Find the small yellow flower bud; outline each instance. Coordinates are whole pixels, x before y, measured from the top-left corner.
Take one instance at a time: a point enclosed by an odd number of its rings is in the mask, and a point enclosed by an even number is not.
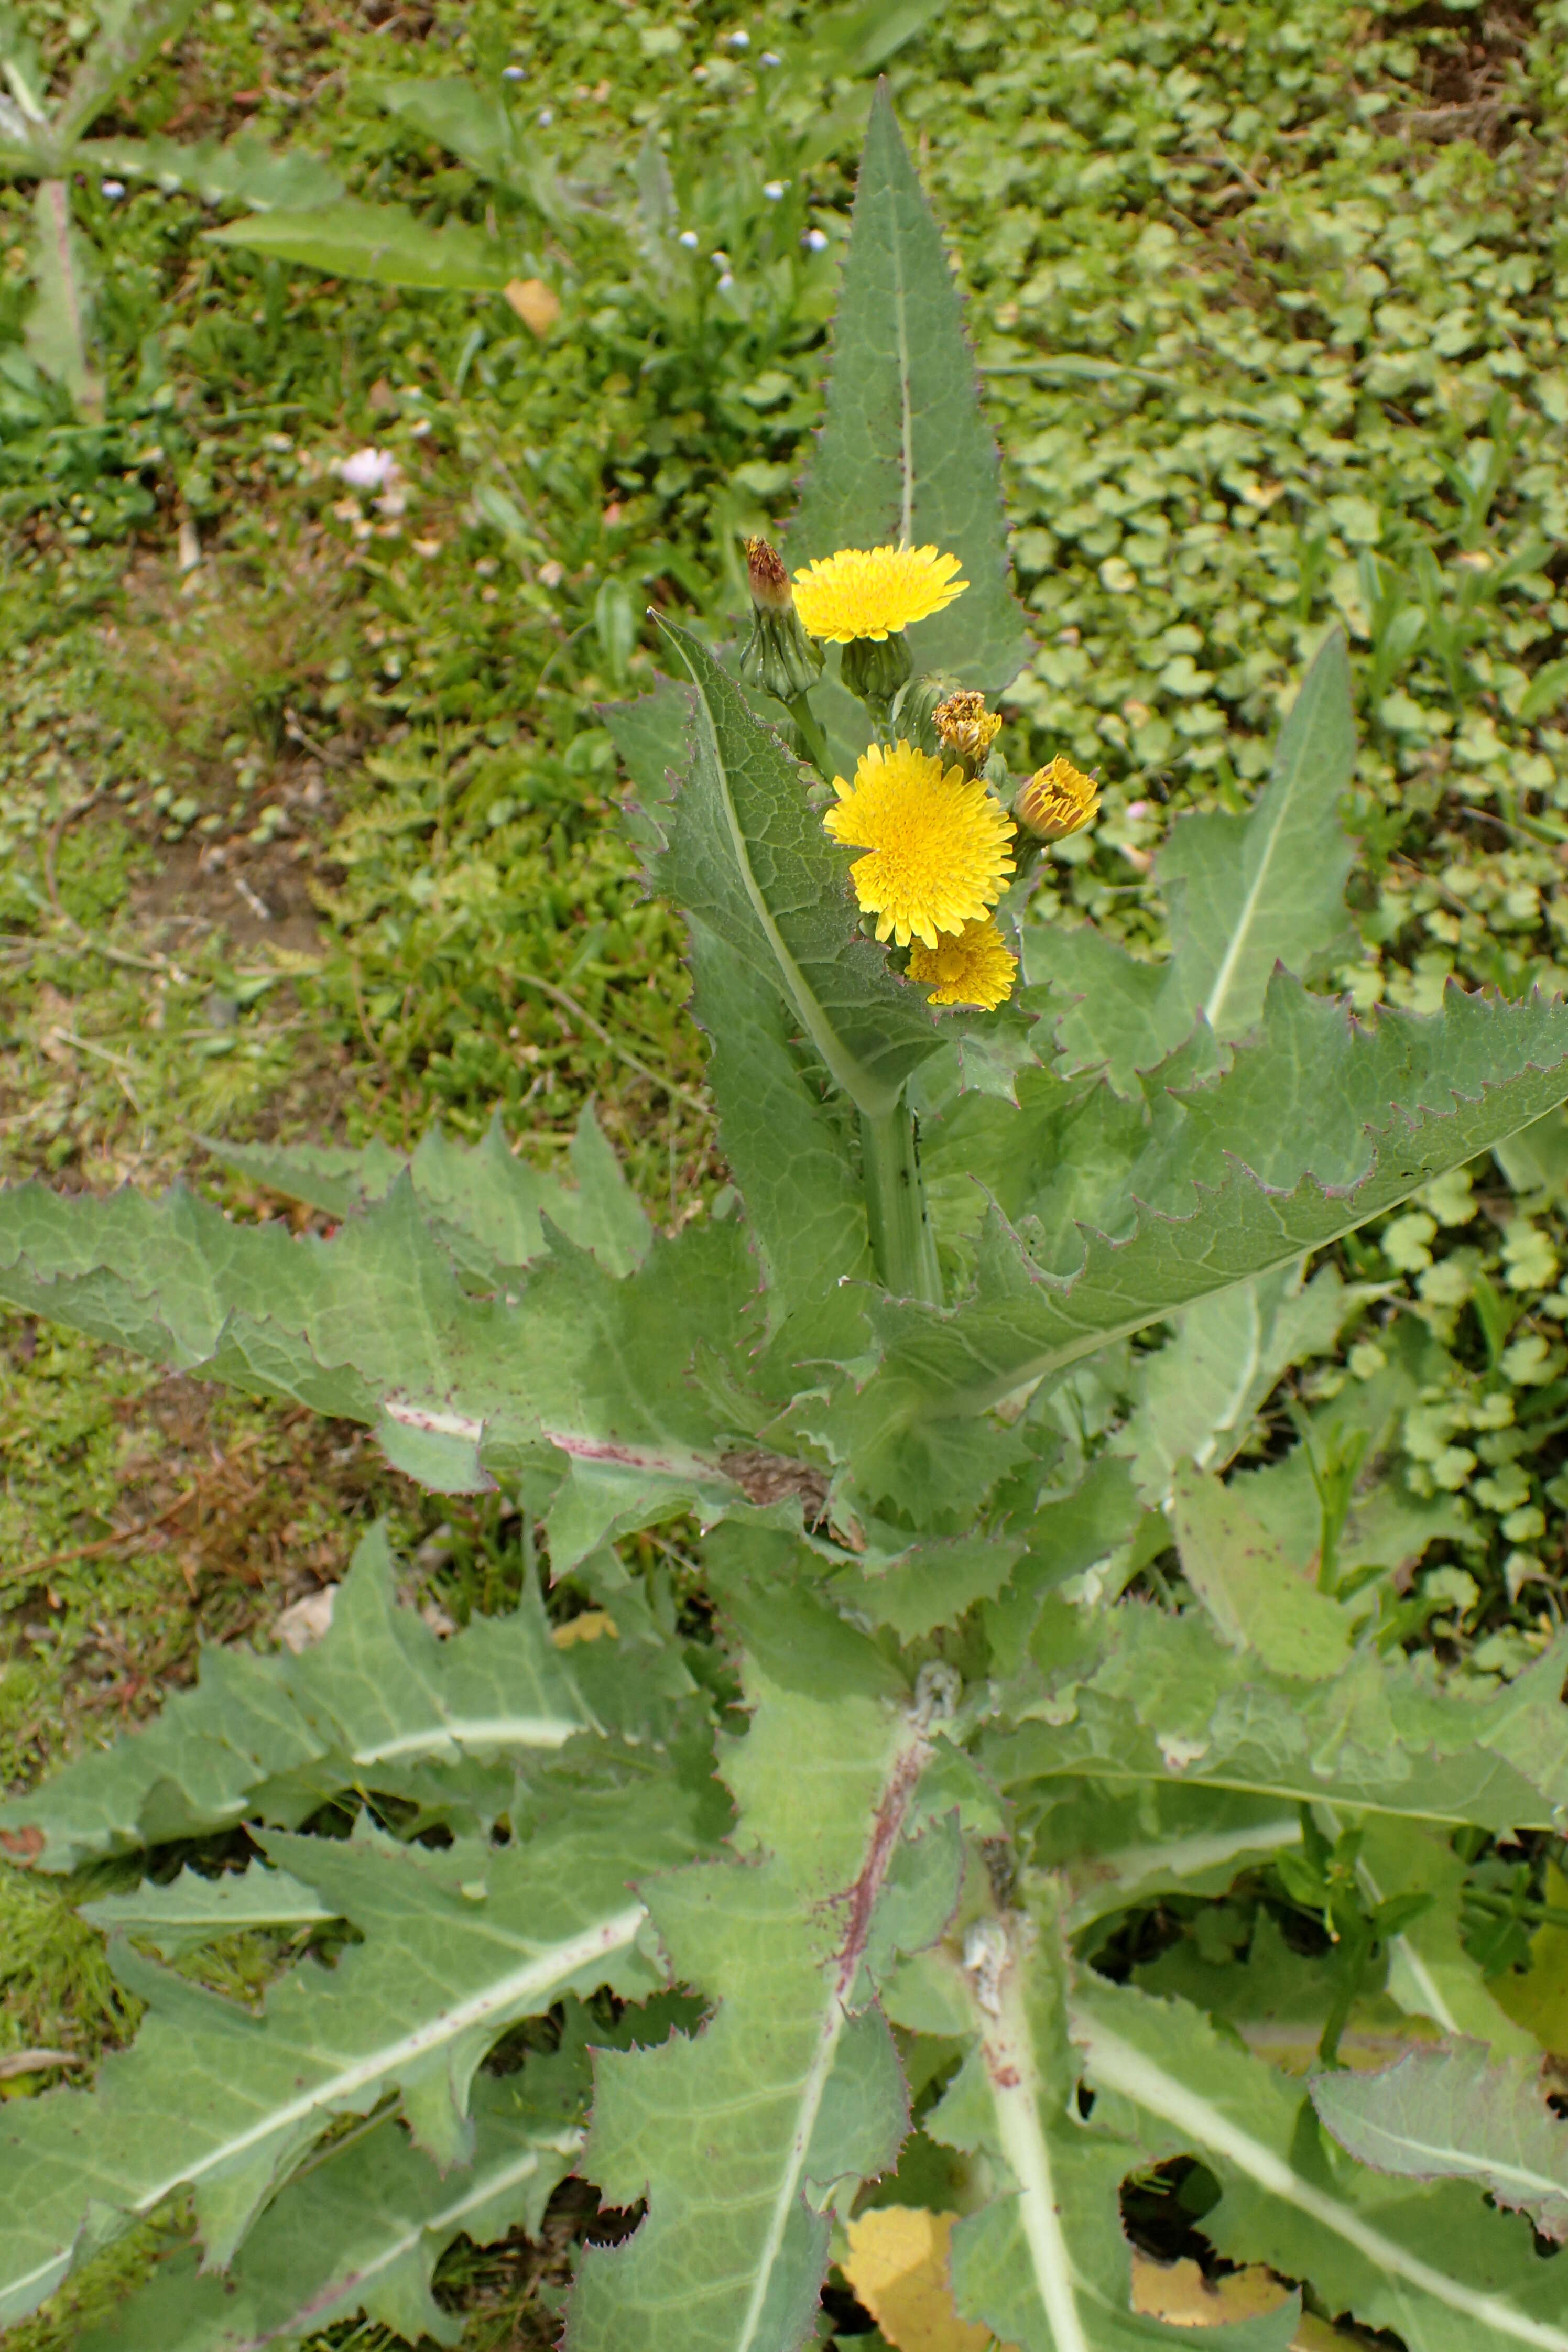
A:
[[[1079,832],[1091,823],[1099,809],[1099,785],[1061,754],[1026,781],[1014,800],[1013,813],[1019,824],[1042,843],[1054,843]]]
[[[944,749],[965,762],[973,772],[983,766],[1002,724],[1000,714],[987,712],[984,695],[978,691],[960,689],[937,705],[933,714],[935,730]]]

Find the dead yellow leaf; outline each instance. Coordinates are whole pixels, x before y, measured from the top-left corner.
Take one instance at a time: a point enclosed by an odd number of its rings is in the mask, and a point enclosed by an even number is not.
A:
[[[556,1647],[564,1649],[578,1643],[595,1642],[603,1637],[618,1640],[618,1628],[609,1613],[601,1610],[589,1610],[552,1628],[552,1640]]]
[[[871,2209],[847,2225],[850,2252],[842,2267],[858,2299],[874,2317],[885,2339],[900,2352],[987,2352],[994,2340],[990,2329],[962,2320],[954,2305],[949,2273],[949,2240],[957,2215],[891,2206]]]
[[[536,338],[542,340],[550,333],[559,317],[562,306],[559,296],[543,281],[538,278],[514,279],[507,283],[503,289],[505,299]]]
[[[1272,2312],[1287,2300],[1289,2290],[1266,2269],[1254,2265],[1211,2282],[1195,2262],[1185,2258],[1164,2265],[1135,2251],[1132,2257],[1132,2304],[1135,2311],[1177,2326],[1205,2327],[1230,2324]]]

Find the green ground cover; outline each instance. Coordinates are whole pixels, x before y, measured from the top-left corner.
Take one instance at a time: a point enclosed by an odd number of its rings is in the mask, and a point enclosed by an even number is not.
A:
[[[884,64],[967,287],[1039,650],[1007,706],[1013,767],[1064,749],[1103,779],[1105,814],[1044,887],[1152,950],[1165,943],[1147,858],[1171,805],[1242,805],[1265,765],[1282,692],[1336,613],[1352,635],[1360,710],[1358,942],[1336,977],[1358,1001],[1431,1006],[1449,974],[1517,993],[1566,976],[1568,379],[1559,193],[1568,91],[1568,7],[1279,5],[721,11],[658,5],[234,6],[217,0],[95,127],[103,138],[258,138],[318,154],[353,194],[501,235],[561,309],[541,335],[500,295],[409,292],[205,241],[237,206],[84,178],[71,199],[100,257],[94,348],[101,420],[29,355],[31,184],[0,189],[0,1160],[71,1185],[191,1178],[240,1213],[265,1197],[214,1172],[201,1137],[416,1136],[433,1113],[474,1136],[495,1105],[531,1154],[558,1154],[592,1095],[653,1213],[668,1224],[720,1183],[673,919],[643,894],[615,816],[624,791],[595,703],[649,677],[648,601],[726,630],[742,607],[738,534],[785,516],[810,427],[872,69]],[[368,1456],[10,1318],[0,1328],[1,1770],[14,1785],[186,1674],[198,1639],[264,1633],[281,1608],[338,1573],[365,1514],[391,1505],[439,1605],[461,1616],[516,1552],[494,1515],[431,1508]],[[1277,1407],[1378,1424],[1439,1530],[1411,1608],[1478,1676],[1518,1671],[1561,1617],[1568,1381],[1561,1153],[1551,1137],[1476,1169],[1341,1254],[1367,1307]],[[13,1880],[0,1918],[4,2060],[61,2048],[78,2063],[125,2032],[128,2010],[62,1892]],[[374,81],[449,73],[507,90],[536,170],[526,191],[481,178]],[[455,2257],[451,2286],[481,2345],[546,2326],[537,2271]],[[78,2340],[92,2275],[16,2336],[30,2351]],[[89,30],[68,6],[25,13],[57,74]],[[336,469],[366,445],[396,457],[395,494],[354,489]],[[58,2065],[0,2074],[6,2096],[60,2080]]]

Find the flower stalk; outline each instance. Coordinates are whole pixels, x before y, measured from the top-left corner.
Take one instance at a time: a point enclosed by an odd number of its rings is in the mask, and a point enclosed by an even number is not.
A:
[[[942,1305],[942,1283],[934,1237],[931,1227],[919,1160],[916,1124],[909,1107],[900,1099],[889,1113],[875,1118],[862,1111],[859,1122],[864,1190],[872,1252],[879,1281],[890,1294],[937,1306]]]

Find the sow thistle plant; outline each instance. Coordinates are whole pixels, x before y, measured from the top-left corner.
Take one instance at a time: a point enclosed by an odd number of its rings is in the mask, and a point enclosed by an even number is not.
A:
[[[1337,2324],[1425,2352],[1568,2352],[1568,2151],[1542,2084],[1555,1997],[1541,1945],[1568,1801],[1561,1639],[1512,1680],[1448,1685],[1404,1595],[1452,1502],[1394,1484],[1382,1464],[1425,1379],[1424,1326],[1390,1321],[1363,1381],[1298,1413],[1299,1442],[1244,1452],[1269,1393],[1379,1303],[1313,1255],[1545,1116],[1568,1096],[1568,1011],[1452,991],[1439,1013],[1358,1019],[1311,983],[1345,953],[1352,734],[1344,646],[1331,635],[1301,679],[1254,805],[1178,818],[1155,862],[1172,951],[1138,961],[1105,931],[1033,918],[1027,861],[1093,818],[1095,784],[1060,759],[1016,785],[999,764],[996,709],[1027,647],[1007,578],[996,472],[944,253],[883,94],[871,112],[822,434],[784,554],[752,548],[756,625],[733,655],[669,620],[657,689],[612,711],[653,885],[683,910],[729,1187],[670,1236],[653,1232],[590,1116],[563,1177],[538,1175],[506,1145],[226,1150],[231,1166],[332,1216],[331,1239],[234,1222],[192,1192],[66,1200],[34,1183],[0,1195],[0,1291],[11,1302],[204,1376],[369,1424],[393,1464],[441,1494],[505,1490],[524,1528],[516,1606],[439,1639],[405,1602],[384,1532],[364,1537],[321,1644],[299,1656],[216,1649],[152,1724],[71,1763],[0,1815],[12,1863],[73,1882],[143,2019],[90,2085],[8,2099],[0,2126],[0,2320],[15,2322],[144,2216],[188,2217],[189,2240],[88,2339],[101,2352],[289,2343],[361,2312],[409,2339],[458,2333],[430,2288],[444,2247],[533,2229],[569,2171],[629,2217],[619,2242],[583,2249],[563,2323],[570,2352],[783,2352],[827,2339],[852,2288],[893,2343],[1077,2352],[1179,2342],[1167,2252],[1200,2252],[1229,2345],[1326,2344]],[[254,2010],[203,1986],[212,1949],[239,1932],[270,1936],[274,1977]],[[1502,1844],[1518,1969],[1488,1976],[1468,1933]]]

